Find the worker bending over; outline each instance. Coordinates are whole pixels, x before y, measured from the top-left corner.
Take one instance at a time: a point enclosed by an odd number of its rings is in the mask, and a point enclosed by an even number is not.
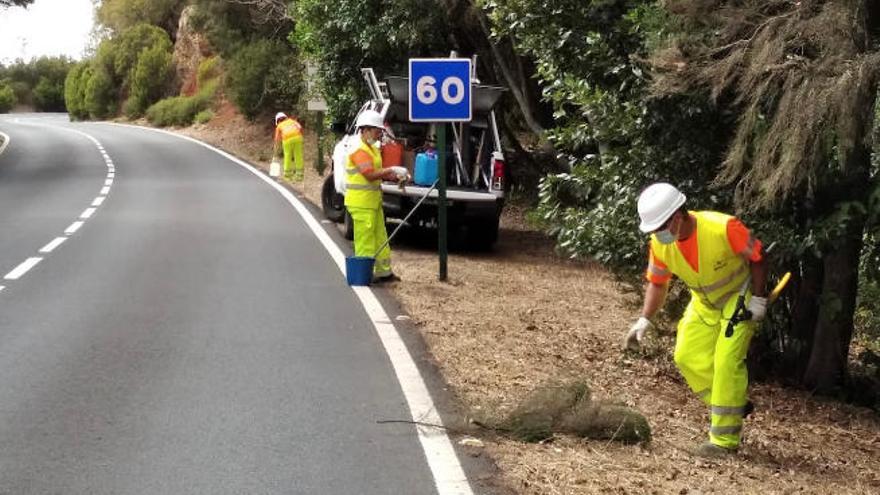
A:
[[[721,213],[709,211],[689,211],[683,207],[687,197],[672,185],[665,183],[656,183],[644,190],[638,200],[638,211],[641,220],[640,231],[650,234],[646,293],[641,316],[626,334],[625,347],[637,350],[646,330],[653,327],[650,320],[662,307],[666,299],[669,281],[674,274],[690,288],[691,299],[677,328],[674,361],[692,391],[710,407],[711,415],[709,441],[699,446],[695,453],[704,457],[717,457],[736,452],[740,443],[744,417],[750,412],[751,404],[747,399],[748,375],[745,360],[749,345],[758,322],[764,317],[766,310],[765,284],[767,271],[762,255],[762,245],[738,219]],[[724,336],[729,320],[734,314],[739,292],[751,276],[750,291],[745,298],[753,319],[736,324],[732,337]]]
[[[296,181],[302,181],[304,164],[303,155],[303,145],[302,126],[295,118],[289,117],[281,111],[275,115],[275,125],[274,142],[276,146],[279,140],[282,144],[284,158],[283,163],[283,172],[286,178]],[[273,150],[273,157],[275,153]]]
[[[356,126],[360,134],[357,148],[348,156],[346,166],[346,190],[344,203],[352,219],[354,228],[354,246],[355,256],[364,257],[375,257],[373,276],[373,282],[386,282],[400,279],[391,271],[391,251],[388,245],[382,201],[381,180],[397,180],[397,176],[391,169],[383,169],[381,153],[377,143],[384,133],[384,121],[379,113],[371,110],[365,110],[357,117]],[[377,253],[380,246],[384,247]]]

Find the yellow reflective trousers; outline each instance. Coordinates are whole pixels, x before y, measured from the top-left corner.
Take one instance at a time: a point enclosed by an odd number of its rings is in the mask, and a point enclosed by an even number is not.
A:
[[[301,134],[287,138],[282,141],[282,145],[284,157],[283,164],[283,169],[285,177],[299,181],[303,179],[304,162],[303,155],[303,137]]]
[[[678,325],[674,361],[691,389],[710,407],[711,423],[709,438],[711,443],[726,448],[737,448],[740,442],[747,397],[748,375],[745,358],[757,324],[751,321],[741,322],[736,326],[732,338],[725,337],[725,331],[735,308],[737,297],[732,297],[721,311],[706,307],[696,298],[692,299]]]
[[[374,277],[382,277],[391,275],[391,248],[386,244],[387,236],[384,214],[382,208],[365,208],[348,205],[347,208],[353,220],[354,232],[354,246],[355,256],[371,257],[375,256],[375,262],[373,272]],[[377,249],[384,244],[387,245],[377,254]]]

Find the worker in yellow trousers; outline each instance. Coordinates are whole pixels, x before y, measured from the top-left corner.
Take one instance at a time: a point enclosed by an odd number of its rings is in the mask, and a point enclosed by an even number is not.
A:
[[[275,125],[274,142],[276,146],[280,141],[282,145],[284,159],[283,164],[283,172],[286,178],[296,181],[303,181],[303,175],[304,164],[303,155],[303,143],[302,126],[295,118],[289,117],[281,111],[275,115]]]
[[[356,149],[348,156],[346,167],[346,190],[344,203],[352,219],[354,228],[354,246],[355,256],[366,257],[376,257],[373,272],[373,282],[382,282],[400,280],[391,270],[391,251],[387,243],[387,235],[383,210],[381,184],[382,180],[396,180],[397,176],[391,169],[383,169],[381,154],[377,144],[384,132],[384,122],[380,114],[372,110],[365,110],[357,117],[356,126],[360,134]],[[384,245],[381,251],[377,252]]]
[[[645,300],[640,318],[627,332],[624,344],[628,349],[638,349],[645,331],[654,326],[650,320],[663,306],[672,275],[679,277],[690,289],[691,299],[677,328],[674,361],[691,389],[710,409],[711,422],[708,441],[697,448],[695,454],[704,457],[721,457],[736,452],[740,444],[744,417],[750,412],[751,404],[748,400],[748,374],[745,361],[749,345],[758,323],[765,315],[767,302],[765,290],[767,268],[762,252],[761,242],[735,217],[712,211],[689,211],[683,207],[687,197],[668,183],[656,183],[645,189],[638,199],[638,210],[641,220],[640,231],[651,234]],[[732,337],[725,337],[725,331],[736,307],[738,296],[743,287],[751,287],[746,300],[753,319],[736,324]]]

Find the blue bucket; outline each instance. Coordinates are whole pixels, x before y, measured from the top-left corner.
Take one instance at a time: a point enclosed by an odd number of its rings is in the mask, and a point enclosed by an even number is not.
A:
[[[350,256],[346,258],[346,276],[348,285],[353,286],[368,286],[372,280],[373,270],[375,259],[371,257]]]

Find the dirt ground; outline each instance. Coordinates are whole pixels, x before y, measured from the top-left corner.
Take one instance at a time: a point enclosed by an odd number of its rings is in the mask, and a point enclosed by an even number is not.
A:
[[[880,493],[880,419],[870,410],[822,400],[771,384],[754,384],[750,395],[757,409],[747,421],[744,445],[735,458],[714,462],[699,460],[689,453],[707,435],[708,411],[685,387],[672,362],[673,331],[670,327],[653,336],[642,356],[624,356],[620,351],[621,337],[637,315],[637,299],[624,291],[602,267],[593,263],[563,259],[554,253],[552,241],[528,225],[523,208],[509,206],[504,213],[499,243],[491,253],[452,253],[449,259],[449,282],[437,281],[437,256],[431,249],[405,240],[394,243],[394,269],[404,280],[388,286],[411,316],[463,410],[476,415],[507,412],[535,386],[549,379],[579,378],[588,380],[596,397],[633,406],[646,415],[653,431],[653,441],[645,447],[559,436],[541,444],[524,444],[487,433],[473,432],[483,445],[467,449],[472,456],[488,456],[498,467],[497,477],[477,482],[477,494],[484,490],[523,494],[654,493],[658,494],[743,493],[777,494]],[[210,123],[176,131],[207,141],[266,169],[271,145],[271,126],[249,124],[225,105]],[[306,132],[306,182],[292,186],[318,205],[322,179],[314,169],[314,135]]]

